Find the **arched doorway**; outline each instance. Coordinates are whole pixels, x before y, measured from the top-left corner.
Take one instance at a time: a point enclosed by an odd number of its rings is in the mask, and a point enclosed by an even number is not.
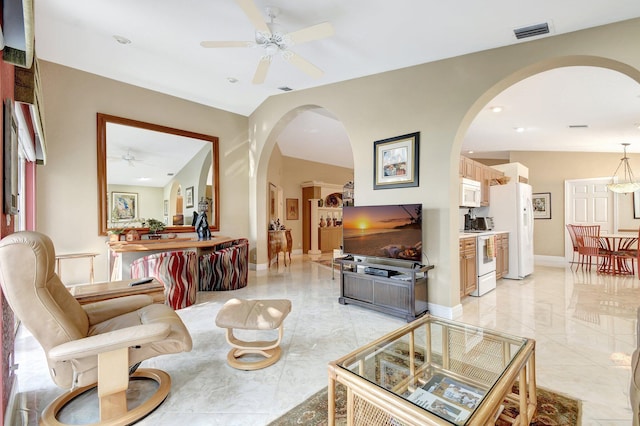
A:
[[[462,155],[470,156],[485,164],[519,162],[532,167],[529,173],[534,192],[550,193],[554,213],[549,219],[535,221],[534,234],[535,254],[547,261],[554,259],[563,260],[565,248],[564,213],[565,205],[564,182],[568,179],[601,178],[610,177],[619,160],[620,141],[639,139],[636,125],[638,111],[622,112],[620,105],[639,91],[640,71],[624,64],[603,58],[578,56],[561,58],[534,65],[510,76],[489,90],[489,92],[508,81],[516,74],[519,78],[494,96],[483,102],[473,120],[460,138]],[[509,109],[522,108],[524,112],[516,117],[508,127],[499,118],[500,112],[491,112],[494,105]],[[632,217],[631,197],[612,197],[614,202],[621,202],[621,208],[611,210]],[[483,154],[469,140],[475,138],[489,138],[498,143],[488,144]],[[628,130],[602,133],[597,130],[605,127],[618,128],[620,119],[628,121]],[[506,142],[500,142],[499,130],[494,134],[486,130],[491,126],[501,126],[503,132],[510,132]],[[565,144],[575,137],[575,132],[582,132],[578,137],[583,150]],[[528,116],[534,124],[527,128],[523,118]],[[577,104],[568,103],[570,95],[577,98]],[[598,132],[597,136],[588,133],[591,125]],[[561,109],[553,110],[554,101],[567,111]],[[636,143],[636,152],[640,151],[640,143]],[[611,220],[612,224],[619,220],[617,216]],[[522,125],[522,133],[515,132]],[[548,89],[547,85],[553,85],[553,90]],[[546,111],[535,111],[545,107]]]
[[[268,261],[266,257],[266,237],[263,244],[260,243],[260,234],[266,235],[270,222],[273,218],[273,212],[282,212],[282,217],[277,218],[287,229],[291,229],[294,253],[305,253],[305,248],[303,242],[311,231],[302,190],[302,183],[309,181],[323,182],[342,185],[353,178],[353,155],[351,145],[345,128],[340,119],[326,109],[315,104],[298,107],[284,115],[278,122],[269,136],[268,141],[257,164],[257,173],[265,172],[264,188],[257,188],[258,199],[256,207],[258,223],[263,219],[265,224],[264,229],[258,224],[257,237],[256,269],[263,269],[267,267]],[[298,215],[289,216],[285,203],[297,203]],[[260,199],[260,189],[265,191],[264,203]]]

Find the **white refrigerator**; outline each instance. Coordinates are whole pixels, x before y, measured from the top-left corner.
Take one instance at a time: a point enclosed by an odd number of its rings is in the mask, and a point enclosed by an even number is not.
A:
[[[532,187],[526,183],[513,182],[505,185],[498,185],[490,186],[489,216],[493,217],[495,231],[509,231],[509,273],[502,278],[521,279],[533,273],[534,258],[533,245],[533,224]]]

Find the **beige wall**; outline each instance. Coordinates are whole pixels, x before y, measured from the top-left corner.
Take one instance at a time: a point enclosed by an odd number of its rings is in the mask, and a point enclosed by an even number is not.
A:
[[[569,236],[565,233],[564,210],[564,180],[608,177],[612,175],[620,161],[621,153],[590,153],[546,152],[511,152],[510,161],[521,163],[529,168],[529,182],[532,186],[534,192],[551,192],[552,218],[548,220],[536,220],[534,226],[534,246],[536,255],[564,257],[564,238]],[[618,204],[618,228],[628,229],[640,227],[640,220],[633,218],[632,194],[617,196]],[[631,169],[640,173],[640,155],[629,153]]]
[[[458,163],[462,138],[476,114],[496,95],[511,85],[531,75],[561,66],[582,65],[601,66],[620,71],[640,82],[640,59],[634,41],[640,37],[640,19],[500,48],[312,89],[291,92],[267,99],[250,117],[251,156],[257,159],[257,168],[250,178],[250,202],[253,207],[264,205],[265,195],[263,182],[266,177],[268,158],[280,132],[300,109],[318,106],[326,108],[342,122],[350,139],[354,156],[355,198],[369,204],[423,202],[425,223],[423,239],[428,260],[436,266],[430,275],[429,298],[433,313],[455,317],[460,311],[458,283],[459,279],[457,230],[458,226]],[[372,185],[373,141],[416,131],[421,131],[419,187],[388,190],[374,190]],[[250,229],[252,236],[265,227],[264,214],[259,213],[251,217]]]
[[[247,236],[249,219],[248,192],[249,159],[248,154],[248,121],[246,117],[208,107],[51,63],[42,60],[41,69],[48,154],[46,166],[37,167],[37,229],[51,236],[58,253],[87,252],[102,253],[96,259],[96,280],[107,280],[107,262],[106,237],[98,235],[97,211],[96,142],[96,113],[99,112],[216,136],[220,138],[221,235]],[[87,260],[68,260],[63,266],[63,280],[68,283],[86,282],[88,278]]]

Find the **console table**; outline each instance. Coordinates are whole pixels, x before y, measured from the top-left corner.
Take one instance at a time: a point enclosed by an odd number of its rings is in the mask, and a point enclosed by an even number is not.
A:
[[[130,277],[130,265],[134,260],[152,253],[179,250],[195,250],[198,254],[205,253],[217,245],[236,240],[233,238],[220,236],[205,240],[199,240],[195,238],[181,238],[169,239],[126,241],[108,242],[109,249],[112,255],[110,263],[111,271],[111,281],[126,279]]]
[[[427,291],[428,271],[435,267],[431,265],[425,265],[413,264],[409,262],[380,259],[373,259],[361,261],[342,258],[335,261],[341,265],[341,294],[339,298],[339,304],[354,304],[403,318],[408,322],[412,321],[428,312]]]
[[[279,253],[282,251],[284,255],[284,266],[287,266],[287,252],[289,257],[289,262],[291,262],[292,242],[291,229],[284,230],[268,230],[268,257],[269,269],[271,265],[274,255],[276,259],[276,265],[278,265],[279,257]]]

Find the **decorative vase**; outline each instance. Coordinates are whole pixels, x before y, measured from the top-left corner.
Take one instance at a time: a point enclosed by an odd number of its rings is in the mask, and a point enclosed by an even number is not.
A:
[[[324,218],[325,217],[321,216],[319,226],[321,227],[325,227],[326,223]]]
[[[120,234],[118,234],[112,233],[114,234],[109,234],[109,241],[112,242],[118,242],[120,239]]]

